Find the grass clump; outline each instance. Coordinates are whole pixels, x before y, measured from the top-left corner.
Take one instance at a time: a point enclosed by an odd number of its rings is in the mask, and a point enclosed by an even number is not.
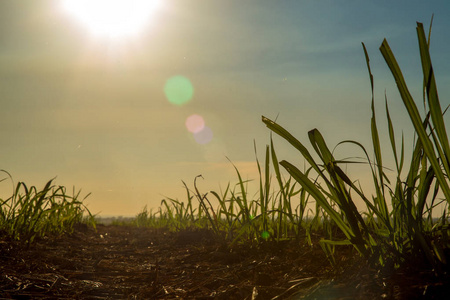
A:
[[[417,31],[423,72],[424,102],[428,108],[422,119],[404,80],[402,73],[386,40],[382,43],[380,50],[397,84],[401,97],[410,117],[417,137],[405,179],[402,175],[402,171],[405,166],[403,141],[400,155],[396,146],[394,131],[386,99],[386,112],[388,123],[388,132],[395,161],[397,174],[394,182],[390,182],[384,168],[378,130],[375,116],[373,91],[374,85],[367,50],[363,44],[372,90],[372,111],[371,126],[374,157],[372,161],[365,147],[356,141],[344,141],[339,144],[351,143],[363,151],[371,170],[375,194],[369,198],[347,175],[340,166],[345,162],[337,160],[329,149],[321,133],[316,129],[309,131],[309,139],[321,162],[316,162],[303,144],[277,123],[263,117],[263,121],[267,127],[287,141],[300,152],[316,175],[316,179],[312,179],[292,164],[286,161],[279,162],[295,180],[312,196],[345,236],[342,240],[323,239],[324,250],[330,254],[330,246],[350,244],[362,255],[377,262],[384,267],[388,262],[397,265],[408,260],[423,258],[438,271],[448,264],[445,253],[450,247],[448,236],[448,217],[446,211],[450,202],[449,178],[450,170],[450,150],[441,107],[439,102],[433,70],[428,50],[429,46],[421,23],[417,23]],[[353,195],[357,194],[363,200],[366,206],[365,218],[356,208]],[[433,208],[440,204],[445,205],[444,213],[438,220],[433,219]],[[438,200],[439,193],[444,194],[444,199]],[[387,208],[390,202],[392,209]]]
[[[263,166],[256,160],[259,173],[259,189],[253,198],[248,191],[248,181],[243,180],[238,168],[234,166],[238,180],[235,185],[228,184],[225,189],[218,192],[201,193],[197,181],[202,175],[195,177],[192,190],[185,182],[183,182],[187,197],[187,202],[180,201],[172,198],[163,199],[157,211],[149,210],[145,207],[129,224],[139,226],[158,228],[165,228],[175,231],[181,231],[186,229],[205,228],[214,232],[217,237],[229,242],[231,246],[237,243],[259,243],[269,241],[279,242],[288,239],[305,239],[311,241],[310,235],[313,222],[307,218],[306,210],[308,203],[309,195],[294,182],[292,178],[285,179],[280,172],[275,152],[272,147],[272,156],[269,151],[271,149],[267,146]],[[272,179],[271,167],[273,163],[277,180],[275,186],[272,185]]]
[[[0,198],[0,231],[2,231],[12,238],[30,244],[36,237],[40,237],[50,234],[60,234],[72,232],[74,225],[83,222],[95,227],[94,217],[87,208],[83,205],[83,201],[88,195],[82,200],[79,200],[80,191],[77,192],[73,191],[72,196],[68,195],[65,187],[53,185],[53,179],[47,182],[44,188],[40,190],[34,186],[29,187],[23,182],[18,182],[15,187],[11,176],[8,172],[1,170],[3,173],[7,174],[13,185],[13,191],[11,197],[4,200]],[[86,211],[88,215],[85,216]]]

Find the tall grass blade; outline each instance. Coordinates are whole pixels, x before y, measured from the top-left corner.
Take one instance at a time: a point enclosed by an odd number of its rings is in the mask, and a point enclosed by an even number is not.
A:
[[[409,115],[419,139],[434,171],[437,179],[448,202],[450,203],[450,188],[442,171],[435,152],[432,141],[431,141],[422,125],[422,122],[416,105],[408,89],[402,73],[393,53],[388,43],[385,38],[381,46],[380,50],[397,84],[398,89]]]
[[[422,63],[422,67],[429,108],[433,125],[443,151],[444,155],[440,157],[443,163],[446,174],[450,174],[450,166],[449,162],[450,156],[450,149],[448,137],[444,123],[442,109],[440,105],[433,68],[429,52],[429,44],[426,39],[423,24],[418,22],[417,25],[417,32],[419,43],[420,54]]]

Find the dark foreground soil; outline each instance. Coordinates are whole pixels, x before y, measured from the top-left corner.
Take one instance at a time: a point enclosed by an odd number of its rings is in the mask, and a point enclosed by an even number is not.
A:
[[[231,248],[214,239],[210,232],[202,230],[173,233],[152,229],[98,225],[97,231],[80,225],[72,235],[41,239],[27,248],[0,235],[0,299],[253,299],[446,299],[450,292],[450,280],[448,275],[437,277],[431,272],[405,268],[395,272],[377,272],[368,267],[350,248],[340,248],[336,256],[337,268],[333,270],[319,246],[310,247],[299,241],[272,243],[256,246],[236,246]]]

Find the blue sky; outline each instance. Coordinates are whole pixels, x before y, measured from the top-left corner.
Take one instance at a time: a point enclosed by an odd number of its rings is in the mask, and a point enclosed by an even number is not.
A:
[[[0,168],[9,171],[16,180],[40,187],[56,175],[56,184],[79,188],[92,195],[86,200],[92,212],[104,215],[135,215],[145,206],[157,207],[164,196],[183,199],[182,179],[190,185],[196,175],[204,175],[199,187],[206,192],[237,181],[234,171],[226,156],[238,167],[245,178],[257,179],[253,144],[255,140],[261,161],[265,145],[269,142],[269,131],[260,120],[262,115],[275,119],[308,145],[307,131],[318,127],[331,147],[346,139],[358,140],[370,149],[370,84],[361,43],[365,43],[371,59],[380,129],[384,141],[384,96],[385,90],[399,137],[403,129],[405,137],[411,139],[412,130],[390,73],[378,49],[384,37],[389,41],[417,103],[421,104],[421,71],[416,32],[416,21],[423,22],[427,31],[433,12],[434,18],[431,39],[431,51],[442,107],[449,105],[450,85],[450,41],[448,37],[450,6],[447,1],[161,1],[138,35],[113,40],[96,36],[71,14],[61,8],[60,1],[21,1],[3,0],[0,6]],[[183,76],[191,82],[194,92],[191,101],[180,106],[169,103],[163,88],[172,76]],[[199,145],[185,125],[186,118],[193,114],[201,115],[213,134],[212,141]],[[280,156],[301,165],[303,161],[285,142],[275,137],[275,144]],[[1,182],[0,193],[4,196],[10,192],[10,185]],[[349,148],[337,153],[342,157],[354,155]],[[354,175],[364,181],[363,170],[355,170]]]

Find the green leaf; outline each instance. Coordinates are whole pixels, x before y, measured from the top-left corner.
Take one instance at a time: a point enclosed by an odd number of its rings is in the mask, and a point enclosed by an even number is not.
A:
[[[442,171],[439,164],[438,159],[434,150],[432,141],[428,137],[426,132],[422,125],[422,122],[416,105],[408,89],[402,73],[393,53],[388,43],[385,38],[381,46],[380,50],[395,80],[403,102],[407,110],[416,132],[427,156],[435,172],[437,179],[448,202],[450,203],[450,188]]]

